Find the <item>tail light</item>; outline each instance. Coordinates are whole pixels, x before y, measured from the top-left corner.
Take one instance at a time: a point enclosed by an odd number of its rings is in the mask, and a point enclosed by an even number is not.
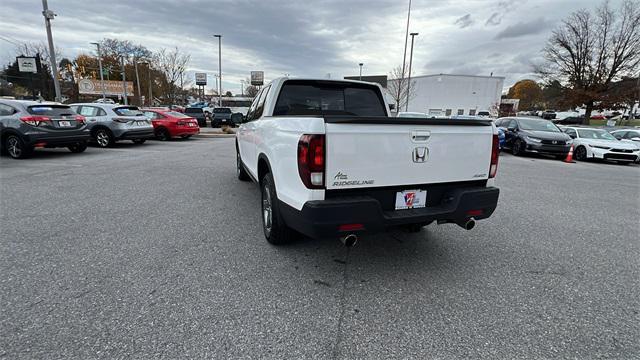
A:
[[[185,122],[181,121],[179,121],[175,124],[180,125],[185,125]]]
[[[115,117],[111,119],[115,122],[122,123],[128,123],[129,121],[130,120],[123,118],[119,118]]]
[[[310,189],[324,189],[325,151],[325,136],[316,134],[317,135],[302,135],[298,143],[297,155],[299,175],[305,186]]]
[[[29,125],[34,126],[38,126],[45,123],[50,123],[51,121],[50,117],[44,116],[37,116],[31,115],[33,116],[24,116],[20,118],[21,121]]]
[[[86,120],[84,116],[80,115],[76,115],[75,117],[76,123],[77,121],[80,125],[84,125],[86,122]]]
[[[493,134],[492,146],[491,161],[490,163],[489,178],[494,178],[496,175],[498,166],[499,150],[499,139],[497,134]]]

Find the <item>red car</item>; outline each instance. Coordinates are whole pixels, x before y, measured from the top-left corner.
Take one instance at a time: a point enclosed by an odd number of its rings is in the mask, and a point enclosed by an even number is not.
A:
[[[153,125],[155,134],[158,139],[164,141],[169,140],[173,137],[177,137],[188,138],[200,132],[200,128],[196,119],[175,111],[160,109],[143,109],[145,116],[151,120]]]

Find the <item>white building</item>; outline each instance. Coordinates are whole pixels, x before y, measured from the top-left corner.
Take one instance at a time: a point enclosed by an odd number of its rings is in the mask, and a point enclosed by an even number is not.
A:
[[[433,116],[468,115],[475,115],[482,111],[489,111],[492,115],[496,115],[499,108],[503,86],[504,77],[492,76],[457,75],[443,74],[412,77],[412,96],[409,102],[408,111],[413,112],[421,112]],[[405,111],[404,107],[399,111]]]

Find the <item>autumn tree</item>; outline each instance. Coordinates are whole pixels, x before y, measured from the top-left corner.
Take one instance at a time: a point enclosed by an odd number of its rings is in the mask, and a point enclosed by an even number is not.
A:
[[[525,79],[517,82],[509,89],[508,93],[508,97],[514,99],[519,99],[519,109],[524,110],[532,110],[538,108],[540,103],[542,99],[542,90],[540,86],[533,80]]]
[[[554,30],[543,50],[544,63],[535,67],[536,72],[547,82],[559,81],[565,89],[564,96],[568,103],[575,105],[586,105],[585,119],[589,119],[595,103],[604,98],[610,89],[612,83],[624,76],[632,76],[640,67],[640,9],[640,1],[624,0],[619,9],[615,12],[606,2],[592,12],[585,10],[575,12],[562,22],[561,26]]]

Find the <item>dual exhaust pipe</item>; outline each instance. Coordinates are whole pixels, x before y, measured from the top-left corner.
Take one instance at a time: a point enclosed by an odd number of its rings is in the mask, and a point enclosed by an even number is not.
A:
[[[344,246],[349,248],[354,246],[357,244],[358,240],[358,236],[355,234],[349,234],[339,238],[341,242]],[[472,230],[475,226],[476,222],[474,218],[471,218],[463,222],[458,223],[456,224],[466,230]]]

